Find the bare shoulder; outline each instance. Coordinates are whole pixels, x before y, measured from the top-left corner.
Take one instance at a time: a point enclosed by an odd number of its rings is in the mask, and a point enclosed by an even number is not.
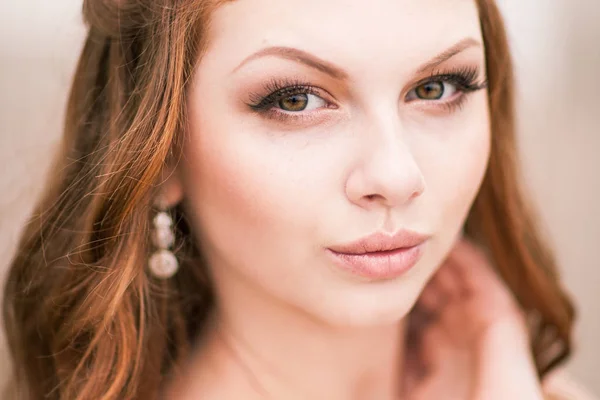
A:
[[[571,376],[563,370],[558,370],[560,371],[553,372],[543,380],[544,391],[549,395],[554,397],[558,400],[600,400],[600,398],[591,393]]]

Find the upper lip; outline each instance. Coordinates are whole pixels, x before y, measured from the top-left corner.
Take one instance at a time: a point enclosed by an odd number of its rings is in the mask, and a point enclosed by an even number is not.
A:
[[[409,248],[417,246],[428,240],[428,236],[407,230],[400,230],[393,234],[378,232],[351,242],[328,247],[331,251],[344,254],[363,254],[377,252],[390,251],[405,248]]]

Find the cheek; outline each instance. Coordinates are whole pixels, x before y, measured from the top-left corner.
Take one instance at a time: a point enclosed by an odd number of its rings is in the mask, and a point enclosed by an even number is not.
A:
[[[192,129],[186,151],[186,159],[184,184],[186,188],[186,198],[190,209],[199,228],[207,232],[203,236],[219,247],[227,246],[231,242],[242,244],[258,239],[256,235],[259,227],[276,227],[278,219],[282,217],[281,203],[283,199],[280,191],[274,191],[273,188],[280,187],[272,168],[264,157],[255,154],[251,145],[245,145],[242,138],[232,140],[226,136],[227,132],[216,127],[211,131],[207,125]],[[223,135],[211,135],[213,131]]]
[[[490,151],[490,131],[489,120],[486,102],[484,98],[480,98],[480,102],[465,110],[461,117],[438,133],[435,144],[429,143],[428,148],[423,150],[422,171],[425,177],[429,194],[428,201],[430,210],[437,214],[436,220],[441,225],[437,227],[440,231],[459,230],[479,189],[486,170]]]
[[[465,111],[459,117],[450,121],[441,121],[438,126],[431,126],[425,130],[422,125],[413,145],[414,153],[426,183],[426,189],[415,208],[415,218],[425,222],[434,236],[428,247],[428,251],[420,262],[423,268],[414,270],[414,275],[410,280],[412,287],[415,291],[420,291],[450,251],[462,227],[473,202],[478,192],[487,167],[490,150],[490,129],[486,97]]]
[[[186,207],[192,216],[194,228],[202,239],[200,243],[213,270],[225,264],[230,269],[261,283],[278,282],[277,287],[296,276],[292,265],[281,268],[291,260],[301,262],[306,256],[307,239],[315,229],[317,218],[319,196],[324,197],[327,186],[320,174],[321,170],[309,155],[312,150],[301,145],[292,137],[287,141],[277,137],[272,137],[237,124],[234,120],[223,117],[206,119],[192,112],[189,139],[185,149],[185,166],[183,172],[186,197]],[[303,269],[295,268],[298,273]]]

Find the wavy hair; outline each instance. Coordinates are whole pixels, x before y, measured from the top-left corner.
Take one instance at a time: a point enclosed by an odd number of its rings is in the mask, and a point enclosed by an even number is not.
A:
[[[177,275],[167,281],[156,280],[145,270],[149,252],[150,213],[165,167],[176,158],[185,133],[188,86],[196,64],[205,49],[212,10],[219,5],[217,0],[84,0],[83,15],[89,29],[74,77],[67,108],[62,145],[49,176],[46,189],[22,234],[9,271],[4,294],[3,317],[14,368],[12,395],[19,399],[92,400],[155,399],[205,324],[205,319],[213,305],[213,295],[201,255],[181,207],[176,208],[177,255],[182,265]],[[486,249],[493,263],[531,319],[532,352],[541,378],[567,357],[570,351],[574,309],[561,287],[552,255],[541,239],[520,186],[516,153],[513,101],[513,79],[510,54],[501,16],[493,0],[477,0],[486,50],[492,137],[491,157],[484,181],[467,220],[466,234]]]

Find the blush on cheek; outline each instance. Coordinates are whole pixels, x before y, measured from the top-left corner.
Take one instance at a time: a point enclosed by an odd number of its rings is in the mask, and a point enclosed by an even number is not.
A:
[[[241,262],[248,264],[245,268],[256,268],[255,264],[264,263],[263,257],[266,249],[275,248],[276,241],[292,234],[288,225],[291,203],[290,190],[281,186],[290,183],[280,182],[283,172],[273,170],[278,163],[261,143],[252,132],[240,133],[231,127],[220,126],[218,121],[212,121],[216,126],[207,126],[209,121],[197,118],[196,120],[204,123],[200,130],[198,126],[191,130],[186,148],[184,171],[187,205],[192,210],[194,227],[202,233],[203,242],[201,246],[208,246],[237,266]],[[201,135],[200,132],[220,132],[216,135]],[[281,243],[278,247],[287,247]]]
[[[216,152],[202,151],[192,156],[191,160],[188,180],[189,196],[193,201],[196,214],[201,217],[204,222],[209,224],[213,223],[226,224],[230,221],[240,225],[257,225],[265,221],[264,208],[260,203],[260,196],[253,181],[257,179],[255,175],[242,167],[234,157],[230,157],[226,152]]]

